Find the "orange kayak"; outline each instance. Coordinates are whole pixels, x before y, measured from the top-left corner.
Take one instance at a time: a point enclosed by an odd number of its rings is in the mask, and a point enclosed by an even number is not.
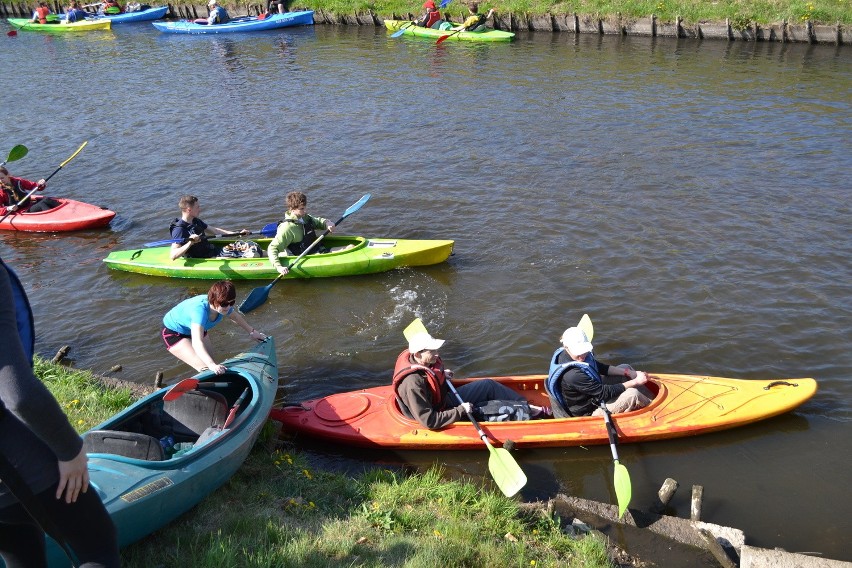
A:
[[[26,210],[9,215],[0,224],[0,230],[4,230],[28,232],[60,232],[93,229],[104,227],[110,223],[116,213],[108,209],[83,202],[62,198],[53,198],[61,204],[51,209],[32,213]],[[42,197],[33,197],[34,202]]]
[[[653,376],[654,382],[647,384],[655,394],[652,404],[643,409],[613,416],[620,443],[641,442],[696,435],[740,426],[788,412],[811,398],[817,390],[816,380],[809,378],[774,380],[743,380],[704,376],[663,374]],[[401,414],[394,400],[391,385],[385,385],[306,401],[298,405],[272,410],[270,417],[282,422],[287,431],[350,445],[396,449],[478,449],[483,445],[471,423],[459,422],[438,431],[431,431]],[[600,417],[556,418],[529,421],[481,423],[493,443],[498,445],[510,439],[518,447],[537,447],[609,444],[605,421]],[[550,405],[543,385],[544,374],[493,378],[525,396],[533,405]],[[458,380],[453,381],[459,385],[474,379]]]

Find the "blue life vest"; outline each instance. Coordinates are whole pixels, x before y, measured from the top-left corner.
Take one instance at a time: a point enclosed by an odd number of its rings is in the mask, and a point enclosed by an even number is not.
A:
[[[582,362],[573,360],[561,364],[557,363],[558,356],[565,350],[564,347],[558,347],[552,355],[547,379],[545,381],[545,388],[552,399],[556,400],[563,410],[570,416],[570,411],[562,395],[562,391],[560,383],[565,372],[572,368],[577,368],[581,370],[594,380],[602,384],[602,379],[597,370],[597,363],[591,351],[586,357],[586,361]]]
[[[31,365],[34,353],[35,333],[32,311],[25,291],[15,272],[0,259],[0,263],[5,267],[9,275],[13,295],[18,331],[22,345]]]

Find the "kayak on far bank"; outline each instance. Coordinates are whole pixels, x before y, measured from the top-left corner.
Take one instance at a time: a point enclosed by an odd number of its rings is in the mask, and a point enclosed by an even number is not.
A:
[[[123,23],[127,23],[156,20],[165,17],[170,6],[166,5],[167,6],[155,7],[133,12],[125,12],[118,14],[93,14],[85,19],[87,21],[109,20],[114,24]],[[63,14],[59,16],[59,20],[65,20],[67,15]]]
[[[485,31],[478,32],[474,31],[463,31],[457,32],[450,30],[440,30],[412,25],[412,21],[398,20],[384,20],[385,27],[390,31],[397,31],[405,26],[403,35],[409,35],[434,39],[438,39],[444,36],[448,36],[447,40],[484,42],[500,42],[511,41],[516,35],[512,32],[508,32],[500,30],[489,29]]]
[[[57,33],[80,32],[99,30],[110,30],[111,24],[110,20],[106,19],[94,20],[85,20],[74,22],[49,21],[44,24],[39,23],[27,18],[9,18],[7,21],[14,27],[22,31],[33,31],[47,33]]]
[[[151,22],[160,31],[166,33],[189,34],[211,34],[249,32],[268,30],[292,26],[313,24],[313,11],[300,11],[281,14],[271,14],[264,17],[256,16],[246,16],[233,18],[228,23],[211,25],[199,24],[187,20],[164,22]]]
[[[323,254],[307,254],[290,271],[284,279],[347,276],[385,272],[399,267],[432,265],[446,261],[452,252],[454,240],[420,240],[381,238],[368,238],[357,236],[328,236],[323,241],[323,245],[333,249],[352,247]],[[271,238],[251,240],[259,246],[260,256],[253,258],[188,258],[182,257],[172,261],[170,257],[171,246],[125,250],[112,252],[103,261],[111,269],[150,275],[178,278],[218,279],[272,279],[280,276],[265,254]],[[234,243],[233,239],[210,239],[218,246]],[[287,265],[295,261],[296,256],[281,257],[282,264]]]

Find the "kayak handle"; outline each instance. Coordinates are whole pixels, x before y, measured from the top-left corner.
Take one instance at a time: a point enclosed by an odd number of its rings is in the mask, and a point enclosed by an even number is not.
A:
[[[774,381],[768,385],[764,387],[764,390],[770,390],[772,387],[777,386],[783,385],[784,386],[791,386],[796,387],[800,386],[796,383],[791,383],[786,381],[780,380],[778,381]]]

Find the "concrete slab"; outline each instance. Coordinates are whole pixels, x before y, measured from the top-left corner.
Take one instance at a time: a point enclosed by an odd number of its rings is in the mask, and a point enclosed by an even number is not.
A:
[[[799,554],[776,550],[764,549],[745,545],[741,548],[740,559],[740,568],[852,568],[852,563]]]

